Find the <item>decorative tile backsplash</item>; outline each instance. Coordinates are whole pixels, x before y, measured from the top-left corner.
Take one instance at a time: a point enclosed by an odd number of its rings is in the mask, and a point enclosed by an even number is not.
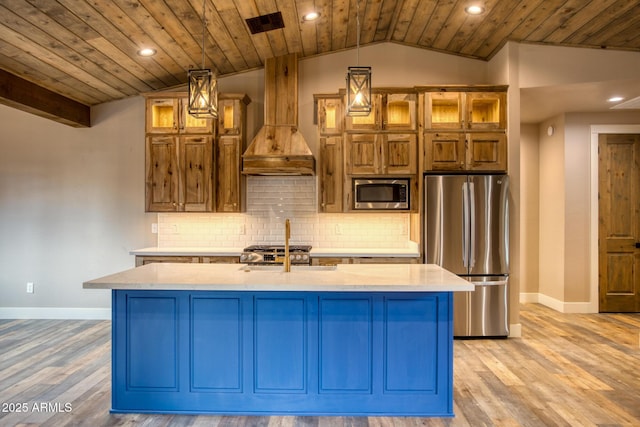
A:
[[[291,219],[291,244],[310,244],[317,248],[405,248],[409,246],[409,214],[360,213],[356,214],[317,214],[316,177],[284,177],[250,176],[248,180],[247,205],[246,213],[238,214],[210,213],[158,213],[158,247],[219,247],[240,248],[253,244],[282,244],[284,240],[284,223],[286,218]]]

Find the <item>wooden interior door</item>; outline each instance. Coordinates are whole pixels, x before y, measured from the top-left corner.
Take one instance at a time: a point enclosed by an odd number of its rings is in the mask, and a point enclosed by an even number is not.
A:
[[[622,134],[600,134],[599,139],[599,291],[599,312],[640,312],[640,135]]]

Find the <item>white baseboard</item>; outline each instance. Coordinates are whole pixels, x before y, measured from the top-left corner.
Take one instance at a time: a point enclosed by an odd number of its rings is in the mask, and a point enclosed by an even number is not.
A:
[[[518,324],[510,324],[509,327],[509,338],[521,338],[522,336],[522,326],[519,322]]]
[[[111,320],[111,308],[65,308],[43,307],[0,307],[0,319],[59,319],[82,320]]]
[[[539,301],[539,294],[537,293],[520,293],[520,300],[519,298],[520,303],[538,303]]]
[[[520,303],[539,303],[562,313],[575,313],[573,314],[582,313],[597,313],[598,309],[597,305],[590,302],[566,302],[538,293],[520,293]]]

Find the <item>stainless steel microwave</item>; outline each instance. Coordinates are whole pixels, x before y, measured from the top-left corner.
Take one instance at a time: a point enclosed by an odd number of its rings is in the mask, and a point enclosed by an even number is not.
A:
[[[410,207],[410,179],[406,178],[371,178],[369,179],[353,178],[353,192],[354,210],[408,210]]]

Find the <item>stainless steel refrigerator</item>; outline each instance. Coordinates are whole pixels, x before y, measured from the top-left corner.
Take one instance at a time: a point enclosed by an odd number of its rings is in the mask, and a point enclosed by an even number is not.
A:
[[[454,297],[454,337],[507,337],[509,332],[508,324],[509,226],[509,177],[502,175],[425,175],[425,225],[424,229],[425,263],[437,264],[474,283],[475,292],[455,292]]]

